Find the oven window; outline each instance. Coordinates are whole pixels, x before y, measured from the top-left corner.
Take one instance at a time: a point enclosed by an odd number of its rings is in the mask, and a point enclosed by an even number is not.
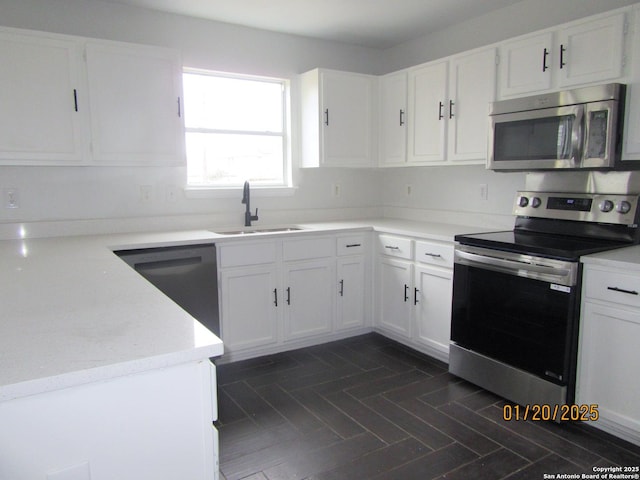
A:
[[[576,119],[575,114],[496,123],[494,127],[494,161],[516,161],[572,159],[571,137],[574,123]]]
[[[571,334],[577,299],[576,286],[568,293],[552,288],[550,283],[483,269],[456,264],[454,274],[454,294],[452,318],[452,340],[464,347],[559,384],[567,384],[572,348]]]

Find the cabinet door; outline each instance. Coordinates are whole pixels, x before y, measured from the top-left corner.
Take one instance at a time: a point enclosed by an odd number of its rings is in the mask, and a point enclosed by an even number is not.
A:
[[[604,81],[620,77],[622,73],[623,47],[624,13],[614,15],[597,20],[581,23],[569,28],[560,29],[558,37],[557,64],[559,71],[558,84],[562,87],[587,83]]]
[[[413,164],[426,164],[445,160],[446,136],[446,126],[449,113],[449,105],[447,99],[447,61],[440,61],[409,70],[408,107],[409,111],[408,126],[408,163]]]
[[[640,42],[640,6],[637,6],[634,11],[634,22],[632,30],[632,45],[631,54],[632,56],[630,65],[631,73],[630,81],[628,82],[626,94],[626,104],[624,125],[623,146],[622,160],[640,160],[640,48],[638,45]]]
[[[557,60],[552,50],[553,36],[552,32],[548,32],[506,42],[500,46],[500,96],[505,97],[543,91],[551,88],[553,66]]]
[[[79,83],[79,62],[82,50],[77,42],[2,31],[0,35],[0,114],[0,164],[40,164],[80,163],[83,158],[81,118],[82,113],[78,111],[77,98],[83,92]],[[86,105],[79,105],[84,109]]]
[[[333,259],[315,260],[285,264],[283,274],[283,284],[284,340],[292,340],[331,332],[333,325],[334,310],[335,263]]]
[[[488,49],[454,57],[450,60],[449,83],[449,97],[451,101],[449,114],[447,158],[451,161],[471,161],[475,160],[479,163],[486,163],[487,153],[487,123],[489,108],[489,103],[495,100],[496,82],[496,48]]]
[[[640,339],[640,310],[614,308],[585,301],[582,315],[581,325],[576,400],[577,404],[597,405],[600,417],[597,422],[590,423],[636,443],[640,442],[640,384],[635,376],[634,367],[640,364],[640,351],[637,346]]]
[[[403,71],[381,77],[380,84],[380,166],[397,166],[406,164],[407,126],[407,73]]]
[[[452,288],[452,271],[442,270],[416,266],[415,289],[413,293],[416,310],[416,337],[417,341],[429,348],[431,354],[444,361],[448,361],[450,335]]]
[[[338,330],[360,327],[364,326],[365,322],[364,310],[365,288],[365,266],[364,257],[360,256],[347,257],[339,258],[337,264],[337,278],[338,282],[337,287],[338,294],[336,303],[337,307],[336,328]]]
[[[412,300],[412,263],[384,257],[380,257],[379,263],[378,282],[378,327],[405,338],[409,338],[411,334],[410,324]]]
[[[94,160],[98,162],[117,164],[181,164],[185,162],[184,131],[181,108],[181,67],[178,54],[173,51],[159,48],[105,43],[88,43],[86,47]]]
[[[277,332],[278,310],[281,306],[282,293],[277,290],[277,277],[275,264],[256,267],[238,268],[223,270],[220,275],[220,283],[221,337],[228,352],[232,353],[236,350],[246,349],[276,343],[278,338]]]
[[[320,84],[321,92],[322,138],[321,145],[323,165],[349,167],[372,166],[372,123],[373,113],[372,104],[374,80],[368,76],[342,72],[322,71]]]

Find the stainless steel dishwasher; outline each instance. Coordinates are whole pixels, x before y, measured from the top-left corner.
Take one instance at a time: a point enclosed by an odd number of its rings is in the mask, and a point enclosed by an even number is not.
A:
[[[200,245],[176,246],[169,247],[122,250],[113,252],[171,299],[215,334],[220,336],[218,303],[216,252],[214,243]]]

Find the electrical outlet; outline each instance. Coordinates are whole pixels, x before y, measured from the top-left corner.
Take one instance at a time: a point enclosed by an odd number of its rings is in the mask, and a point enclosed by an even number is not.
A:
[[[5,208],[12,209],[19,208],[20,203],[19,200],[19,191],[15,188],[5,188],[4,191],[4,204]]]
[[[483,200],[487,200],[488,198],[488,184],[480,184],[479,187],[479,191],[480,199]]]
[[[147,203],[151,202],[152,198],[153,187],[150,185],[140,185],[139,190],[139,198],[142,203]]]
[[[405,192],[407,197],[409,197],[412,195],[413,189],[412,185],[411,184],[407,184],[405,187]]]
[[[173,185],[166,185],[164,191],[165,189],[165,199],[166,201],[171,203],[176,202],[179,197],[179,189],[177,186]]]
[[[338,183],[336,183],[332,185],[332,193],[333,197],[340,197],[341,195],[341,185]]]

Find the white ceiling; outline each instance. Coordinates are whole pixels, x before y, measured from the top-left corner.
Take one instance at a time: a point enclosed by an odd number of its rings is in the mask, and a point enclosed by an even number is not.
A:
[[[262,29],[377,48],[388,48],[429,33],[515,3],[522,0],[103,0],[110,2],[124,4]]]

